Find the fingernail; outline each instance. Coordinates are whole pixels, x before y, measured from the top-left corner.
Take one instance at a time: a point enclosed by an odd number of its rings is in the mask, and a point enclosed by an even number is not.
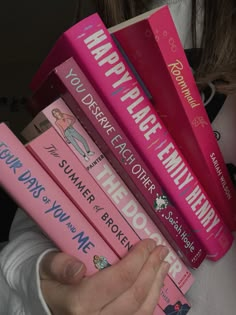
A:
[[[152,252],[155,247],[156,249],[156,244],[153,240],[152,242],[149,242],[148,247],[149,252]]]
[[[167,247],[163,247],[160,252],[159,256],[162,261],[165,259],[169,252],[169,251]]]
[[[66,277],[67,277],[71,278],[76,276],[81,270],[83,266],[84,265],[80,262],[73,262],[75,261],[68,263],[66,267],[65,268],[65,273]]]

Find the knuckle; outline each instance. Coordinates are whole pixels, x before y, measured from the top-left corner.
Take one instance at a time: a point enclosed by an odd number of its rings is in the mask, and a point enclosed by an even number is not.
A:
[[[135,280],[134,274],[133,274],[132,270],[128,269],[123,269],[120,273],[120,278],[122,283],[127,287],[131,287],[133,284]]]
[[[133,302],[136,303],[137,306],[141,306],[143,304],[147,297],[147,290],[143,287],[138,285],[134,285],[132,290]]]

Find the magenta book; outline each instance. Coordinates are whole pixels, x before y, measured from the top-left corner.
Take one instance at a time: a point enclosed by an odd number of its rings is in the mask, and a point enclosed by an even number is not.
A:
[[[140,16],[140,20],[133,23],[132,20],[123,23],[110,29],[113,34],[120,44],[129,60],[142,79],[147,89],[150,93],[155,107],[165,125],[188,160],[192,168],[223,218],[227,224],[232,230],[236,230],[236,196],[234,188],[214,134],[200,94],[196,84],[173,20],[168,7],[164,6],[154,12]]]
[[[1,122],[0,127],[0,184],[9,194],[15,201],[42,229],[55,244],[63,251],[80,259],[86,264],[88,274],[94,273],[118,261],[118,257],[116,255],[73,204],[34,158],[6,125]]]
[[[207,252],[208,258],[217,261],[228,251],[232,244],[233,238],[228,228],[224,222],[218,210],[214,205],[171,136],[128,65],[99,16],[95,13],[75,25],[63,34],[41,66],[32,83],[31,87],[36,88],[53,68],[67,58],[72,56],[85,72],[85,75],[89,78],[116,119],[152,171],[153,175],[158,179],[178,209],[184,216],[189,225],[197,234]],[[112,142],[119,146],[119,139]]]
[[[119,257],[123,257],[131,247],[141,239],[136,232],[127,222],[121,212],[118,211],[114,205],[89,173],[58,134],[55,129],[51,127],[25,146],[33,155],[53,179],[63,190],[68,197],[89,221]],[[163,290],[172,304],[177,302],[176,296],[180,297],[183,295],[168,275]],[[160,308],[166,307],[166,302],[165,298],[161,296],[159,302]]]
[[[52,126],[58,133],[67,145],[88,171],[121,213],[129,224],[136,232],[141,239],[150,238],[154,239],[157,245],[166,245],[170,251],[165,260],[170,263],[169,275],[179,289],[185,294],[193,283],[194,279],[191,273],[167,241],[135,197],[117,173],[104,155],[100,150],[93,140],[79,122],[63,100],[59,98],[39,113],[23,131],[22,134],[27,141],[30,141],[44,131]]]
[[[111,114],[85,75],[72,58],[71,58],[56,68],[48,77],[34,95],[32,99],[32,107],[34,112],[44,107],[52,101],[57,95],[61,95],[74,114],[81,122],[96,143],[109,160],[112,165],[140,203],[178,254],[193,268],[197,268],[205,258],[206,254],[196,235],[196,232],[190,229],[183,217],[176,209],[173,204],[167,197],[157,180],[146,166],[118,123]],[[85,103],[91,98],[91,105]],[[24,134],[28,134],[27,129]]]

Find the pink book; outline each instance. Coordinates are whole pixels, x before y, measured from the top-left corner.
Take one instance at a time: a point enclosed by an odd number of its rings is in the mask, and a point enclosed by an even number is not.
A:
[[[39,162],[53,179],[80,211],[94,227],[119,257],[123,257],[140,239],[134,230],[132,230],[123,217],[117,210],[115,206],[105,194],[96,182],[81,163],[57,134],[54,128],[50,128],[38,137],[26,144],[26,147]]]
[[[84,217],[34,158],[12,132],[4,123],[0,123],[0,184],[16,202],[42,229],[49,238],[63,251],[81,260],[86,264],[87,270],[87,274],[90,275],[109,266],[114,263],[116,263],[119,259]],[[155,309],[154,315],[161,315],[165,314],[158,304]],[[188,308],[188,303],[182,305]],[[184,299],[183,303],[186,303]]]
[[[196,236],[196,232],[189,227],[183,217],[170,201],[161,187],[159,183],[138,153],[116,120],[111,114],[85,75],[72,58],[55,68],[34,95],[32,99],[32,107],[35,112],[48,104],[59,95],[63,98],[74,114],[78,118],[113,166],[123,180],[146,211],[175,250],[187,264],[194,268],[198,267],[206,256],[206,252]],[[89,100],[93,105],[86,104]],[[29,133],[26,129],[25,134]]]
[[[120,177],[78,120],[71,111],[63,100],[59,98],[38,114],[24,130],[22,134],[27,141],[30,141],[41,133],[52,126],[62,138],[71,150],[84,166],[103,190],[108,197],[115,205],[119,211],[124,217],[128,223],[136,232],[141,239],[150,238],[154,239],[158,245],[166,245],[169,249],[169,253],[165,260],[170,263],[169,275],[179,289],[185,294],[193,283],[194,279],[191,273],[164,237],[160,231],[147,214],[144,209]],[[70,126],[66,129],[60,124],[65,118]]]
[[[141,155],[144,160],[151,169],[153,174],[160,182],[193,230],[197,232],[198,237],[204,246],[210,259],[217,261],[229,250],[233,241],[233,236],[221,217],[219,211],[214,205],[178,147],[135,77],[102,21],[97,14],[93,14],[75,25],[63,34],[47,57],[33,80],[31,87],[35,89],[55,66],[69,57],[73,56],[75,60],[81,67],[99,92],[102,98]]]
[[[110,265],[118,261],[118,257],[98,234],[90,224],[63,192],[55,183],[42,167],[33,157],[7,126],[1,122],[0,127],[0,184],[9,194],[15,201],[42,229],[48,236],[61,250],[82,260],[87,265],[87,274],[93,274],[98,270]]]
[[[111,28],[110,31],[115,36],[129,60],[141,77],[147,89],[150,93],[155,107],[167,128],[189,162],[193,170],[198,177],[204,188],[227,224],[232,230],[236,230],[236,196],[234,188],[214,134],[206,111],[196,84],[173,20],[168,7],[164,6],[158,10],[153,11],[139,17],[139,21],[134,19]]]
[[[63,190],[69,198],[89,221],[114,251],[120,258],[124,256],[140,238],[134,228],[129,225],[122,213],[117,210],[115,206],[106,195],[90,174],[85,168],[80,161],[58,134],[55,129],[51,127],[39,136],[28,143],[26,147],[39,162],[53,179]],[[162,290],[166,296],[161,295],[159,305],[163,311],[166,306],[166,298],[167,297],[171,304],[176,303],[179,298],[185,299],[183,295],[168,275]]]

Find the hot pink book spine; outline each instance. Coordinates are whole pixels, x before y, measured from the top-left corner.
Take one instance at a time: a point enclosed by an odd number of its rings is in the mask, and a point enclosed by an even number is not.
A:
[[[168,7],[164,6],[144,20],[113,33],[136,70],[142,78],[154,101],[154,105],[161,116],[164,123],[181,149],[183,153],[188,159],[193,171],[197,174],[200,181],[227,224],[232,230],[236,230],[236,196],[233,185],[228,172],[214,134],[206,111],[196,84],[173,20]]]
[[[162,232],[165,237],[187,264],[194,268],[198,267],[206,256],[205,251],[196,236],[196,232],[191,230],[181,215],[175,208],[173,204],[168,200],[159,183],[145,164],[115,119],[111,114],[85,75],[72,58],[56,68],[48,77],[48,78],[37,91],[32,99],[33,111],[36,112],[39,108],[43,108],[59,95],[64,99],[74,114],[80,121],[109,160],[112,165],[152,219]],[[25,134],[28,135],[28,130],[25,130]],[[164,205],[161,198],[164,198]],[[90,100],[88,104],[86,100]],[[161,204],[158,206],[159,200]]]
[[[26,140],[29,141],[36,137],[47,128],[53,126],[71,150],[88,171],[121,213],[129,224],[137,233],[141,239],[150,238],[154,239],[158,245],[166,245],[169,249],[169,253],[165,260],[170,263],[169,275],[179,289],[185,294],[193,283],[194,279],[191,273],[186,266],[181,260],[148,215],[135,197],[120,177],[81,124],[71,111],[63,100],[59,98],[47,107],[35,117],[22,133]],[[73,129],[69,136],[61,128],[55,115],[58,111],[63,114],[63,118],[67,119]],[[67,141],[74,133],[74,138],[71,143]]]
[[[80,22],[65,32],[40,70],[45,76],[55,64],[72,55],[85,71],[85,73],[94,85],[122,128],[127,131],[127,135],[139,151],[144,160],[169,194],[175,204],[182,213],[193,230],[197,231],[198,236],[205,248],[209,258],[215,261],[219,259],[228,251],[232,244],[233,238],[228,228],[192,170],[155,110],[130,69],[100,18],[96,13]]]
[[[33,157],[7,126],[1,122],[0,127],[0,184],[24,211],[26,211],[48,236],[61,250],[82,260],[87,265],[87,274],[94,274],[100,267],[118,262],[118,257],[104,241],[85,218],[41,166]]]
[[[91,175],[87,172],[85,168],[57,133],[55,129],[51,127],[26,145],[26,147],[40,163],[71,200],[85,216],[114,251],[121,258],[132,248],[133,244],[137,243],[140,239],[138,235],[112,203],[98,185]],[[171,304],[176,303],[179,298],[185,299],[183,295],[168,275],[162,290],[167,296]],[[162,294],[159,301],[159,306],[163,309],[167,306],[165,297]]]

